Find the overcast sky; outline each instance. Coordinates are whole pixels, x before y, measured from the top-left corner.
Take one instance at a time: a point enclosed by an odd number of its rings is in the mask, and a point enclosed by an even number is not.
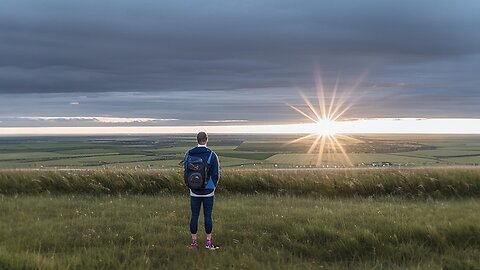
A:
[[[349,96],[347,103],[353,105],[343,118],[390,117],[431,117],[480,118],[480,1],[316,1],[224,1],[178,1],[114,0],[110,1],[86,0],[71,1],[59,0],[1,0],[0,5],[0,126],[85,125],[107,125],[132,124],[157,125],[239,123],[286,123],[297,122],[304,118],[285,104],[305,107],[298,93],[299,88],[314,102],[316,80],[321,73],[328,101],[339,75],[339,93],[346,93],[361,78],[361,82]],[[128,120],[121,124],[120,118],[137,118]]]

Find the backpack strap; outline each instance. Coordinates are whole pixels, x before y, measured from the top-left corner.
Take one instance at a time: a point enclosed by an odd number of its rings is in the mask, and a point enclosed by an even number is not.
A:
[[[207,165],[211,165],[210,162],[211,164],[211,160],[213,153],[213,151],[211,151],[209,157],[207,161]]]
[[[183,160],[179,163],[181,165],[182,163],[185,167],[186,165],[186,163],[188,158],[190,154],[190,151],[191,149],[187,151],[184,156]]]
[[[211,159],[213,155],[213,151],[210,151],[210,154],[208,159],[206,163],[207,165],[207,180],[208,178],[207,182],[210,179],[211,175]]]
[[[184,161],[185,163],[187,159],[190,154],[190,151],[195,148],[192,148],[187,151],[186,152],[184,156],[183,162]]]

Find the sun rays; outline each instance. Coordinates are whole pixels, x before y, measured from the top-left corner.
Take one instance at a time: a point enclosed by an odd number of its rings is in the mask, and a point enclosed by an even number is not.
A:
[[[339,89],[340,76],[338,75],[330,95],[327,97],[323,82],[318,74],[316,77],[316,94],[318,102],[316,107],[305,94],[299,89],[299,94],[305,103],[307,110],[303,110],[296,106],[290,104],[286,104],[309,120],[313,121],[317,125],[312,133],[289,142],[286,145],[302,142],[313,141],[310,146],[307,152],[309,154],[316,154],[315,166],[326,164],[331,162],[345,164],[352,167],[354,165],[349,157],[342,141],[347,141],[354,142],[359,140],[338,133],[337,120],[345,114],[353,104],[347,102],[352,93],[359,85],[363,77],[356,81],[354,85],[347,91],[340,94]]]

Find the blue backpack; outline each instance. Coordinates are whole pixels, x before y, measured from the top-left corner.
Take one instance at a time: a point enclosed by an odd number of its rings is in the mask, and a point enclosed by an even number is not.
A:
[[[184,159],[184,175],[185,185],[191,189],[202,189],[206,186],[209,176],[210,168],[210,164],[213,153],[211,150],[208,160],[205,162],[202,158],[198,156],[190,155],[190,153],[187,153]]]

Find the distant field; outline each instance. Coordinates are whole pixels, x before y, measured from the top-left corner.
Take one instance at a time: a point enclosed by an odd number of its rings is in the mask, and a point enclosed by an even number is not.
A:
[[[307,153],[315,139],[311,138],[295,142],[301,135],[218,135],[212,134],[208,145],[219,154],[222,167],[242,168],[285,168],[308,167],[357,167],[370,166],[374,163],[385,162],[395,166],[415,166],[476,165],[480,164],[480,136],[411,135],[360,135],[337,138],[340,144],[344,149],[348,158],[338,149],[332,148],[332,143],[326,143],[321,162],[318,162],[318,149],[313,149],[311,154]],[[77,137],[38,137],[18,138],[0,137],[0,168],[150,168],[154,169],[165,168],[176,168],[186,151],[196,144],[194,136],[178,135],[161,135],[157,136]]]
[[[325,154],[322,156],[323,166],[349,166],[350,163],[357,164],[366,164],[378,161],[387,161],[405,166],[410,165],[433,165],[441,163],[429,157],[423,157],[407,156],[392,154],[381,154],[359,153],[349,153],[347,157],[339,152],[335,154]],[[308,165],[315,166],[319,155],[317,154],[296,154],[277,154],[267,159],[268,162],[282,164],[289,164]]]

